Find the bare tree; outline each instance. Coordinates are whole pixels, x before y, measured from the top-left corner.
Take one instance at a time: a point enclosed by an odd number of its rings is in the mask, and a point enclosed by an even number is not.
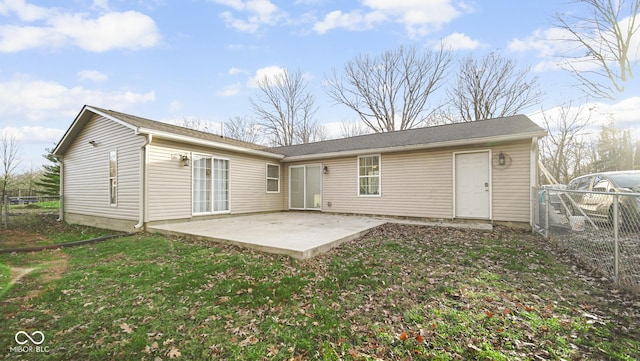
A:
[[[376,132],[383,132],[408,129],[424,125],[433,111],[427,108],[427,100],[441,86],[452,58],[450,53],[441,46],[438,51],[420,51],[413,47],[401,47],[395,50],[387,51],[376,58],[367,54],[358,56],[345,65],[343,75],[339,75],[335,69],[330,77],[325,75],[325,91],[336,103],[345,105],[356,112],[363,123]]]
[[[199,118],[193,118],[183,117],[182,119],[173,121],[174,124],[182,127],[204,132],[210,133],[217,134],[221,133],[220,125],[212,122],[203,120]]]
[[[634,163],[635,143],[632,138],[631,129],[616,128],[614,118],[610,117],[607,124],[602,124],[599,137],[593,148],[596,152],[593,161],[593,170],[597,172],[608,171],[616,171],[633,169]]]
[[[300,144],[321,141],[329,139],[328,131],[327,131],[326,127],[320,124],[316,121],[308,122],[309,123],[304,122],[300,124],[297,128],[296,134],[296,143]]]
[[[2,163],[2,202],[7,194],[7,189],[13,175],[19,163],[18,155],[20,150],[20,147],[15,136],[9,135],[5,132],[0,133],[0,160]]]
[[[235,116],[237,117],[230,118],[225,124],[225,135],[232,138],[255,144],[260,144],[264,139],[262,130],[255,120],[249,117]]]
[[[569,40],[576,44],[571,50],[572,54],[567,56],[571,59],[563,64],[580,82],[588,95],[615,100],[616,95],[624,91],[626,82],[633,79],[633,68],[638,63],[639,49],[632,44],[637,44],[637,33],[640,28],[640,24],[637,20],[640,13],[640,0],[575,0],[578,4],[588,9],[588,15],[582,16],[563,14],[555,14],[556,25],[570,34]]]
[[[573,110],[571,102],[567,106],[560,107],[557,115],[552,115],[547,112],[542,113],[544,126],[549,134],[541,141],[541,160],[551,175],[561,183],[567,184],[572,178],[587,173],[590,160],[588,153],[589,143],[586,130],[591,123],[592,108],[586,110],[589,114],[585,114],[583,105]]]
[[[537,77],[530,77],[530,67],[519,69],[514,60],[503,58],[498,52],[493,52],[478,60],[470,56],[461,62],[458,78],[455,86],[447,91],[453,110],[450,114],[456,117],[450,121],[473,121],[513,115],[530,106],[540,102],[541,94],[537,86]]]
[[[260,92],[256,97],[250,100],[260,125],[268,136],[271,144],[279,146],[285,146],[313,141],[318,124],[313,118],[317,109],[315,105],[315,97],[307,90],[307,82],[299,70],[293,73],[287,70],[270,77],[266,76],[257,81]]]
[[[372,129],[368,127],[360,121],[353,120],[351,121],[343,121],[340,125],[340,137],[344,138],[358,136],[368,134],[372,132]]]

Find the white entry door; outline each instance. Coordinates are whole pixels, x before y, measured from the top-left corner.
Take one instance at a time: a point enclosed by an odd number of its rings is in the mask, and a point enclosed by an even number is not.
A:
[[[483,152],[465,153],[458,153],[454,155],[455,171],[455,217],[460,218],[490,219],[490,204],[491,194],[490,171],[490,151],[481,151]]]
[[[290,166],[289,171],[289,208],[303,210],[320,210],[322,203],[322,176],[321,165],[302,165],[300,166]]]

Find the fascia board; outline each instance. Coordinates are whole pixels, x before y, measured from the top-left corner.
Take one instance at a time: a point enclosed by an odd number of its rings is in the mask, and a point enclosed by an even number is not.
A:
[[[67,142],[71,142],[73,137],[77,132],[77,127],[81,126],[82,120],[85,119],[85,113],[90,112],[102,116],[108,119],[135,131],[136,127],[119,119],[98,110],[92,107],[88,106],[84,106],[82,110],[81,110],[63,136],[61,140],[52,152],[53,155],[58,157],[63,155],[60,154],[60,150],[67,147]]]
[[[138,128],[136,134],[150,134],[158,138],[193,144],[235,152],[276,159],[280,160],[284,158],[284,155],[247,148],[232,145],[201,139],[165,132],[155,130],[146,128]]]
[[[281,162],[292,162],[343,157],[366,154],[381,153],[389,153],[440,148],[461,146],[483,144],[495,142],[504,142],[528,139],[535,137],[541,137],[547,135],[546,131],[539,132],[523,133],[506,136],[499,136],[468,139],[422,144],[408,145],[379,148],[372,148],[344,151],[284,157]]]

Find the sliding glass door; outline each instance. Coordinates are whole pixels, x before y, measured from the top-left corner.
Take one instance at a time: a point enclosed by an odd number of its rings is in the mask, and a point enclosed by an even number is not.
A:
[[[229,160],[203,156],[193,156],[192,165],[193,163],[193,193],[192,208],[193,214],[204,214],[229,212]]]
[[[289,180],[290,184],[289,201],[289,205],[290,209],[310,210],[320,210],[322,205],[322,176],[321,165],[303,165],[299,166],[291,166]]]
[[[207,213],[211,212],[211,185],[212,187],[211,178],[211,158],[193,157],[193,204],[193,213]]]
[[[304,166],[290,167],[290,208],[295,209],[305,209],[304,184],[304,176],[305,170]]]
[[[213,212],[222,212],[229,211],[229,161],[222,159],[214,159],[213,174]]]

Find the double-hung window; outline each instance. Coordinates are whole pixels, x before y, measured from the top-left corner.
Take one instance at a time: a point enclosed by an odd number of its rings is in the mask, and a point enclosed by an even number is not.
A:
[[[358,157],[358,188],[359,196],[381,196],[380,185],[380,155],[375,155],[373,156],[362,156]]]
[[[276,164],[266,164],[266,193],[280,193],[280,166]]]

